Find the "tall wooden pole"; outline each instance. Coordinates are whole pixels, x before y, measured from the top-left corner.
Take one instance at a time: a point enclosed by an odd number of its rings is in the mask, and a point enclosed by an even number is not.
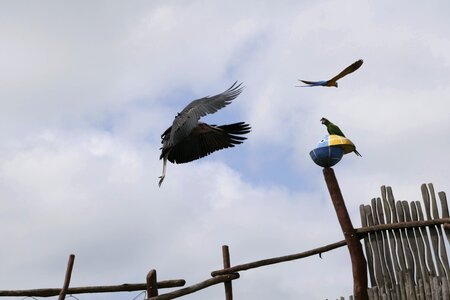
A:
[[[344,235],[347,244],[351,259],[354,285],[354,294],[355,300],[368,300],[367,287],[367,267],[361,244],[357,235],[356,231],[353,226],[350,218],[333,169],[331,168],[324,168],[323,171],[326,183],[334,206],[336,211],[337,217]]]

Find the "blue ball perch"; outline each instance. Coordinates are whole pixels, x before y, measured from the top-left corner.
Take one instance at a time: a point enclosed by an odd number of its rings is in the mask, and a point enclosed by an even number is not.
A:
[[[344,137],[336,135],[326,135],[318,144],[316,148],[309,153],[313,161],[318,165],[322,167],[331,167],[335,165],[342,159],[343,155],[355,151],[355,145],[348,139]]]

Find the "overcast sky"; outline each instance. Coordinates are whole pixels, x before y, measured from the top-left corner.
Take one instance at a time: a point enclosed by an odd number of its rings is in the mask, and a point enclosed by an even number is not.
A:
[[[210,278],[210,272],[221,267],[221,245],[230,245],[232,265],[304,251],[343,239],[320,168],[311,161],[309,153],[327,132],[319,121],[323,116],[337,124],[356,145],[363,158],[349,154],[334,168],[355,227],[360,227],[359,206],[380,195],[380,185],[391,185],[398,200],[420,200],[420,183],[433,182],[437,191],[449,191],[450,143],[450,21],[450,1],[327,1],[0,1],[0,241],[0,290],[61,287],[69,254],[76,254],[71,286],[102,285],[144,282],[148,270],[156,268],[160,280],[184,278],[188,285]],[[191,100],[223,92],[237,80],[245,85],[243,93],[230,105],[204,120],[217,125],[242,121],[250,123],[253,129],[244,144],[188,164],[168,165],[167,176],[161,188],[157,185],[162,169],[160,135]],[[233,284],[235,299],[323,299],[349,295],[352,291],[351,264],[346,248],[306,259],[244,272]],[[339,88],[296,88],[299,79],[325,81],[359,58],[365,59],[361,69],[339,81]],[[218,285],[184,299],[223,299],[223,285]],[[80,299],[133,299],[138,293],[76,296]]]

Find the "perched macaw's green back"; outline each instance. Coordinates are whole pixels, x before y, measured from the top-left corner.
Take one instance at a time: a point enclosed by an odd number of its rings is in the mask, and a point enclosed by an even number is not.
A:
[[[338,135],[344,137],[345,137],[344,133],[341,131],[339,127],[334,124],[330,122],[325,126],[327,126],[327,130],[330,135]]]
[[[325,118],[320,119],[321,123],[325,125],[329,134],[332,135],[336,135],[340,136],[345,137],[344,133],[341,131],[339,127],[331,122],[327,119]],[[353,152],[358,156],[363,156],[355,149]]]

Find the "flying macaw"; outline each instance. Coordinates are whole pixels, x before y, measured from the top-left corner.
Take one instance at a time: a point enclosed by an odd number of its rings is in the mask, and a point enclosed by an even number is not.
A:
[[[340,136],[345,137],[344,133],[341,131],[339,127],[331,122],[327,119],[325,118],[321,118],[321,123],[325,125],[327,128],[328,133],[331,135],[336,135]],[[353,152],[358,156],[362,157],[362,155],[355,149]]]
[[[331,87],[333,86],[337,88],[338,86],[337,80],[355,71],[360,68],[363,63],[363,62],[362,58],[349,66],[342,71],[337,75],[329,80],[323,81],[312,81],[298,80],[308,85],[304,86],[296,86],[299,87],[309,87],[320,86]]]

